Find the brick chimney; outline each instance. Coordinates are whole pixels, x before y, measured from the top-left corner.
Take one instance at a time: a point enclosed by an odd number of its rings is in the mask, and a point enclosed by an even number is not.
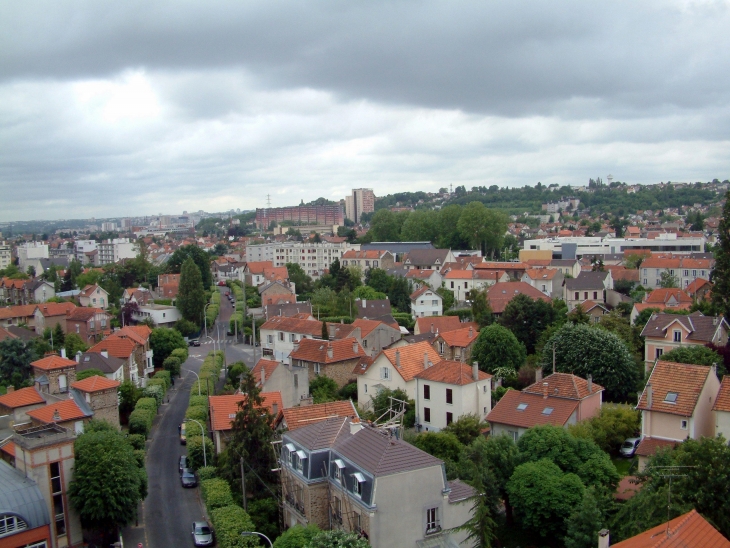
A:
[[[535,374],[535,382],[541,382],[543,379],[543,371],[542,367],[540,367],[536,369]]]
[[[66,358],[66,350],[65,348],[61,348],[61,350],[60,354],[62,358]]]
[[[547,399],[548,397],[549,387],[549,383],[547,382],[543,382],[543,395],[544,399]]]
[[[265,369],[262,364],[261,373],[261,385],[263,386],[265,382]]]
[[[651,383],[647,383],[646,388],[647,402],[647,406],[650,410],[652,408],[653,400],[653,391]]]
[[[472,338],[473,334],[473,327],[471,326],[470,325],[468,334],[469,338]]]
[[[333,358],[333,349],[331,343],[328,343],[327,352],[327,356],[330,360],[331,359]]]
[[[6,391],[7,394],[13,393],[15,390],[14,386],[10,385],[11,386],[7,386]]]
[[[395,356],[396,360],[396,367],[400,368],[401,367],[400,352],[399,350],[396,350]]]
[[[354,435],[356,433],[364,428],[364,426],[358,417],[353,417],[350,421],[350,433]]]
[[[53,421],[60,421],[61,417],[59,412],[57,408],[54,411],[53,415],[52,417]]]

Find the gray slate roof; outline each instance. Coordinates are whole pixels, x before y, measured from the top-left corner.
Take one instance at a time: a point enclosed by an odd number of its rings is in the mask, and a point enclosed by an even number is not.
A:
[[[275,316],[281,316],[290,317],[302,313],[312,314],[312,307],[311,302],[299,302],[295,303],[284,303],[265,306],[265,317],[268,319]]]
[[[111,356],[105,358],[102,354],[93,352],[82,353],[78,361],[77,372],[92,369],[97,369],[101,371],[106,375],[110,375],[116,373],[123,365],[125,360]]]
[[[286,436],[296,443],[312,451],[327,449],[331,447],[340,436],[349,435],[349,421],[345,418],[341,417],[337,417],[305,427],[299,428],[286,434]]]
[[[569,290],[583,290],[604,289],[604,282],[609,273],[608,271],[584,271],[579,274],[577,278],[570,278],[565,281],[566,288]]]
[[[8,326],[4,328],[12,334],[16,336],[23,341],[26,342],[41,337],[36,332],[26,328],[17,326]]]
[[[654,336],[665,337],[665,331],[671,323],[676,321],[686,328],[690,333],[687,339],[694,341],[699,341],[704,343],[711,342],[716,332],[723,324],[726,330],[729,326],[723,317],[704,316],[697,312],[688,315],[668,314],[661,313],[653,315],[647,323],[641,333],[641,337]]]
[[[407,253],[415,249],[434,249],[432,242],[374,242],[361,245],[361,250],[377,250],[388,251],[399,254]]]
[[[39,488],[36,483],[22,474],[4,461],[0,460],[0,515],[10,513],[19,515],[26,521],[29,529],[50,524],[47,506]]]
[[[363,301],[359,299],[355,301],[357,308],[357,312],[358,318],[365,318],[374,319],[378,317],[392,314],[391,305],[388,299],[371,299]]]
[[[432,265],[437,263],[443,265],[449,252],[449,249],[415,249],[410,252],[404,260],[408,262],[412,265]]]

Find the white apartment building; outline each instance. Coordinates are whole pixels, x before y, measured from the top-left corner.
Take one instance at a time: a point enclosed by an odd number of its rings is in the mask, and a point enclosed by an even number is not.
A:
[[[332,262],[336,259],[340,260],[345,252],[349,250],[360,250],[360,244],[321,242],[323,243],[295,242],[275,242],[265,244],[249,246],[246,249],[246,262],[272,261],[274,267],[284,267],[288,263],[298,264],[308,275],[316,279],[323,274],[324,270],[329,268]]]
[[[3,241],[0,244],[0,269],[4,269],[8,267],[11,263],[12,258],[11,253],[11,246],[7,242]]]
[[[30,264],[34,263],[36,259],[49,259],[49,246],[41,242],[27,242],[20,245],[17,249],[19,261],[19,269],[24,272],[25,272]]]
[[[627,250],[646,250],[656,253],[663,253],[686,254],[704,252],[704,246],[707,241],[704,236],[680,237],[675,233],[661,233],[655,238],[566,237],[559,237],[542,239],[524,240],[524,250],[551,250],[555,259],[579,257],[586,255],[600,255],[622,253]]]
[[[76,240],[74,243],[74,258],[79,261],[83,265],[92,264],[96,264],[97,244],[94,240]]]
[[[106,240],[98,245],[98,252],[97,260],[99,265],[103,265],[117,262],[123,259],[134,259],[138,254],[138,248],[136,243],[129,240],[129,238],[118,238],[120,239]]]

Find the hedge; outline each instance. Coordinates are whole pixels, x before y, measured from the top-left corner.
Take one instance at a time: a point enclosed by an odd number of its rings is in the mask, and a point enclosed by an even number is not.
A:
[[[146,409],[156,413],[158,409],[158,405],[157,400],[153,397],[141,397],[137,402],[134,409]]]
[[[145,436],[138,434],[129,434],[127,438],[131,446],[136,450],[145,450]]]
[[[196,423],[191,421],[186,423],[186,436],[188,439],[195,436],[201,436],[202,432],[201,427]],[[200,423],[203,424],[205,423]]]
[[[164,372],[168,373],[168,376],[173,375],[179,375],[181,370],[181,365],[182,363],[179,357],[171,356],[166,357],[162,364],[165,371]],[[169,383],[168,386],[169,389]]]
[[[160,386],[160,387],[162,391],[162,395],[164,396],[167,390],[167,385],[164,379],[160,378],[155,378],[153,377],[152,379],[148,379],[147,384],[147,388],[154,386]]]
[[[185,418],[197,420],[204,424],[207,422],[208,408],[203,406],[191,406],[187,408],[185,414]]]
[[[194,393],[191,392],[188,407],[195,406],[208,406],[208,398],[204,395],[198,396],[197,391]]]
[[[217,477],[217,468],[213,466],[209,465],[210,466],[199,468],[197,471],[198,477],[200,482],[203,482],[207,480],[212,479]]]
[[[163,403],[164,393],[162,387],[158,385],[148,386],[143,390],[143,396],[146,397],[151,398],[156,400],[158,407]]]
[[[141,434],[147,437],[150,431],[155,413],[147,409],[141,409],[136,409],[130,413],[128,424],[130,434]]]
[[[209,514],[215,509],[234,505],[234,501],[231,492],[230,486],[226,480],[218,478],[214,478],[201,481],[201,494],[207,510]]]
[[[211,302],[219,305],[221,301],[221,293],[217,291],[211,295]]]
[[[184,362],[189,358],[189,353],[187,348],[175,348],[170,354],[170,356],[179,358],[182,364]]]
[[[169,389],[171,385],[171,376],[170,371],[157,371],[153,377],[153,379],[157,379],[160,378],[164,380],[165,380],[166,386]]]
[[[327,317],[320,318],[321,321],[331,323],[339,323],[350,324],[354,321],[351,317],[347,316],[333,316]]]
[[[211,513],[211,520],[216,533],[217,540],[219,548],[254,548],[260,546],[258,536],[251,536],[243,537],[241,533],[247,531],[254,531],[254,525],[250,517],[241,507],[232,505],[213,510]]]
[[[140,468],[144,468],[145,466],[145,451],[142,449],[135,449],[133,452],[137,462],[138,467]]]
[[[189,466],[195,470],[203,467],[206,460],[209,466],[213,466],[215,455],[213,441],[206,437],[204,438],[198,435],[191,438],[190,435],[186,435],[187,447]],[[204,458],[202,442],[203,438],[205,441],[205,460]],[[196,424],[188,422],[186,428],[191,425]]]

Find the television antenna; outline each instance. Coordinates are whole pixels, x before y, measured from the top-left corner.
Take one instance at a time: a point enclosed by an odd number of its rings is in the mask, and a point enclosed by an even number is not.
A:
[[[669,524],[671,513],[671,493],[672,479],[675,478],[686,477],[688,474],[680,474],[681,469],[690,468],[698,468],[698,466],[685,466],[671,465],[669,466],[654,466],[650,468],[653,470],[655,469],[660,470],[667,470],[664,472],[659,474],[659,476],[668,480],[668,490],[667,513],[666,532],[666,536],[670,537]]]

